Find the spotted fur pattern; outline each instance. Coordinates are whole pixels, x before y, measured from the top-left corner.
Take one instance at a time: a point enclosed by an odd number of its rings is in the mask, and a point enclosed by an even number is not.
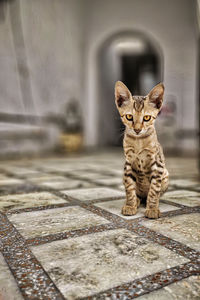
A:
[[[126,127],[123,144],[126,162],[124,168],[124,182],[126,193],[126,202],[122,209],[122,215],[135,215],[142,199],[146,199],[146,207],[145,216],[149,218],[157,218],[160,216],[159,203],[160,196],[168,189],[168,172],[165,166],[165,161],[162,149],[157,139],[157,136],[154,125],[155,120],[162,106],[164,91],[164,87],[162,83],[159,84],[153,88],[147,96],[132,96],[129,90],[122,82],[118,81],[115,86],[115,101],[121,117],[122,121]]]

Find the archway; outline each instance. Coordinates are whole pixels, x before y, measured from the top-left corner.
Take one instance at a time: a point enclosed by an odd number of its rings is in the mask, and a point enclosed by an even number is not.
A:
[[[122,144],[123,127],[114,103],[114,85],[117,80],[122,80],[134,95],[146,95],[151,89],[155,85],[163,79],[163,61],[162,52],[157,44],[154,40],[142,33],[131,31],[127,31],[125,32],[117,33],[108,38],[101,46],[98,53],[98,84],[99,88],[98,103],[98,114],[99,118],[98,127],[98,144],[105,146],[118,146]]]

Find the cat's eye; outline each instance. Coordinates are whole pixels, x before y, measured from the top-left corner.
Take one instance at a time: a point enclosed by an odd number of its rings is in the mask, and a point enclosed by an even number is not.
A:
[[[143,120],[147,122],[148,121],[152,118],[151,117],[150,115],[145,115],[143,118]]]
[[[133,116],[130,114],[126,114],[126,119],[129,121],[133,121]]]

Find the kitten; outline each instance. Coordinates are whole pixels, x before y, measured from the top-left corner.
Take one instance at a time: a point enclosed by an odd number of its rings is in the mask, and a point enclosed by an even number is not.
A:
[[[126,128],[123,143],[124,151],[126,160],[124,168],[124,175],[123,179],[126,192],[126,202],[122,209],[122,215],[135,215],[141,199],[146,199],[146,207],[145,216],[149,218],[157,218],[160,216],[159,203],[160,196],[167,190],[169,181],[168,176],[168,172],[165,166],[165,161],[162,149],[157,139],[157,136],[154,125],[155,120],[162,107],[164,91],[164,85],[161,83],[154,87],[147,96],[132,96],[127,87],[121,82],[117,80],[115,87],[115,101],[121,117],[121,119]]]

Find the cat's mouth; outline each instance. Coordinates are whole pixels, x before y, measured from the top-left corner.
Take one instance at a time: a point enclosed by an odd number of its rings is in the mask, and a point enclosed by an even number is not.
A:
[[[151,135],[152,131],[153,131],[152,128],[144,129],[143,129],[139,132],[137,134],[133,128],[131,129],[132,128],[127,128],[127,131],[126,132],[130,135],[131,135],[135,138],[146,137],[150,135]]]
[[[133,132],[134,136],[139,137],[143,136],[145,133],[146,132],[142,131],[138,133],[137,134],[134,130]]]
[[[130,129],[127,130],[129,134],[133,135],[135,137],[140,137],[144,135],[145,135],[146,131],[147,130],[142,130],[139,132],[135,132],[135,130],[133,129],[128,128]]]

